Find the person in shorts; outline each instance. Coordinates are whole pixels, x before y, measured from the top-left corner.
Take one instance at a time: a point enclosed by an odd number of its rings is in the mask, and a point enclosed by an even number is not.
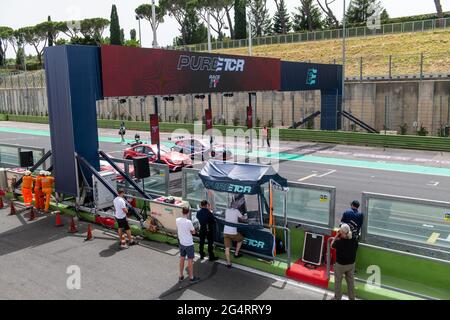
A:
[[[195,251],[193,239],[193,235],[195,234],[195,229],[189,217],[190,210],[186,207],[182,209],[183,216],[176,219],[177,231],[179,242],[180,255],[179,270],[180,271],[179,280],[180,282],[184,280],[184,263],[187,256],[188,262],[188,268],[189,278],[191,283],[195,283],[201,280],[197,277],[194,277],[193,270],[193,260],[195,256]]]
[[[124,197],[125,193],[123,189],[118,189],[118,196],[113,200],[115,210],[115,214],[114,214],[116,221],[118,225],[118,232],[120,244],[120,248],[122,248],[121,239],[122,241],[123,230],[127,235],[130,246],[138,244],[133,240],[127,218],[128,211],[126,201]]]
[[[243,255],[239,252],[241,248],[244,238],[242,234],[238,232],[236,227],[225,225],[224,230],[224,238],[225,252],[227,263],[227,268],[231,268],[232,264],[231,265],[230,250],[233,241],[237,242],[234,257],[239,259]],[[238,204],[235,200],[231,205],[231,208],[228,208],[225,212],[225,221],[236,224],[241,220],[246,220],[246,219],[237,208]]]

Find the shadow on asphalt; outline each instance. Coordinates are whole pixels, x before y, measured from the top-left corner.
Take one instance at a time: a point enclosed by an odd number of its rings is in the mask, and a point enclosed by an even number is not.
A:
[[[197,260],[194,264],[194,274],[200,278],[200,282],[194,284],[190,284],[187,276],[185,274],[185,280],[177,283],[158,297],[162,300],[175,300],[182,299],[186,290],[189,290],[209,299],[226,300],[230,299],[237,300],[251,300],[256,299],[270,287],[282,290],[285,285],[275,286],[276,280],[263,277],[241,270],[233,268],[228,270],[224,265],[217,263],[211,263],[207,261]]]
[[[69,233],[70,221],[68,217],[60,216],[64,226],[60,227],[55,227],[55,216],[50,214],[44,215],[46,214],[36,213],[36,220],[32,222],[28,221],[30,213],[28,212],[14,216],[1,217],[3,218],[12,219],[18,219],[21,224],[22,225],[0,233],[0,256],[5,255],[28,248],[36,247],[68,237],[79,237],[81,242],[85,237],[87,230],[87,224],[82,223],[78,223],[78,232],[74,234]]]

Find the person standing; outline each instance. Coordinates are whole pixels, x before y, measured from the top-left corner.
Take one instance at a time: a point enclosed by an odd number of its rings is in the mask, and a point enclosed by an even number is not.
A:
[[[48,214],[50,204],[51,196],[53,192],[54,180],[54,178],[52,177],[50,172],[46,171],[45,176],[41,179],[42,189],[42,193],[45,197],[45,205],[44,212]]]
[[[180,253],[179,270],[179,280],[180,282],[184,280],[184,267],[186,256],[188,260],[188,270],[190,282],[193,283],[200,281],[199,278],[194,276],[193,267],[193,260],[195,256],[195,251],[193,239],[193,235],[195,234],[195,229],[189,217],[190,209],[185,207],[182,210],[183,216],[176,219],[177,231],[178,236]]]
[[[350,300],[355,300],[355,293],[354,278],[356,255],[358,244],[357,240],[352,238],[352,233],[349,225],[345,224],[342,224],[338,232],[336,237],[334,237],[331,243],[332,248],[336,249],[336,262],[334,270],[335,280],[335,295],[334,300],[342,300],[342,291],[341,289],[343,277],[345,276],[348,290],[348,296]]]
[[[129,242],[130,246],[138,244],[133,240],[127,218],[128,211],[126,201],[124,197],[126,192],[122,189],[118,189],[118,195],[113,202],[115,210],[115,214],[114,215],[116,220],[118,224],[119,246],[121,248],[123,248],[121,243],[123,232],[124,230],[127,235]]]
[[[263,148],[266,141],[269,148],[270,148],[269,131],[267,127],[268,126],[264,126],[262,130],[262,146]]]
[[[32,206],[33,196],[32,191],[34,179],[31,175],[31,171],[27,170],[24,174],[25,174],[22,180],[22,193],[24,200],[25,206],[30,207],[28,206]]]
[[[200,233],[199,237],[200,239],[199,250],[201,259],[204,259],[205,255],[204,250],[205,238],[208,242],[208,249],[209,261],[214,262],[219,259],[214,255],[214,240],[213,238],[215,226],[215,218],[211,210],[210,204],[205,200],[203,200],[200,205],[201,208],[198,211],[196,216],[199,221],[200,225]]]
[[[36,178],[34,186],[35,204],[35,209],[39,210],[43,210],[44,209],[44,205],[42,189],[42,180],[45,176],[45,171],[43,170],[41,170]]]
[[[224,233],[225,252],[227,263],[227,269],[232,267],[230,255],[230,251],[233,241],[237,241],[236,248],[234,257],[239,259],[242,255],[240,251],[244,238],[242,234],[238,232],[236,227],[225,225],[223,233]],[[239,223],[239,219],[246,220],[246,219],[237,208],[238,208],[239,204],[234,200],[230,207],[225,212],[225,221],[235,224]]]
[[[341,220],[341,224],[347,224],[350,228],[354,239],[359,240],[361,229],[363,224],[364,218],[363,214],[359,211],[360,204],[359,201],[355,200],[351,203],[351,208],[343,213],[342,219]]]
[[[124,137],[126,133],[126,129],[124,121],[122,121],[120,125],[119,132],[120,137],[121,135],[121,143],[125,143],[125,141]]]

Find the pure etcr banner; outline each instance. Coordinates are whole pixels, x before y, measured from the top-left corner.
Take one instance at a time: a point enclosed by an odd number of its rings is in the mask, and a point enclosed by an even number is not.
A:
[[[280,90],[281,84],[281,61],[277,59],[204,53],[157,49],[138,48],[118,46],[103,46],[101,50],[103,87],[104,97],[138,96],[225,92],[254,91],[265,91]]]

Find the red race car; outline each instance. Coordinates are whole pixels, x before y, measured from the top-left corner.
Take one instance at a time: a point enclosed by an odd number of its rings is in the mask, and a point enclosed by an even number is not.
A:
[[[161,161],[169,166],[169,171],[175,171],[180,170],[184,167],[192,167],[192,161],[188,155],[185,155],[179,152],[173,151],[166,147],[161,144]],[[125,149],[123,155],[124,159],[132,159],[142,157],[149,157],[149,162],[153,163],[157,162],[158,152],[157,145],[140,144],[135,146]]]

